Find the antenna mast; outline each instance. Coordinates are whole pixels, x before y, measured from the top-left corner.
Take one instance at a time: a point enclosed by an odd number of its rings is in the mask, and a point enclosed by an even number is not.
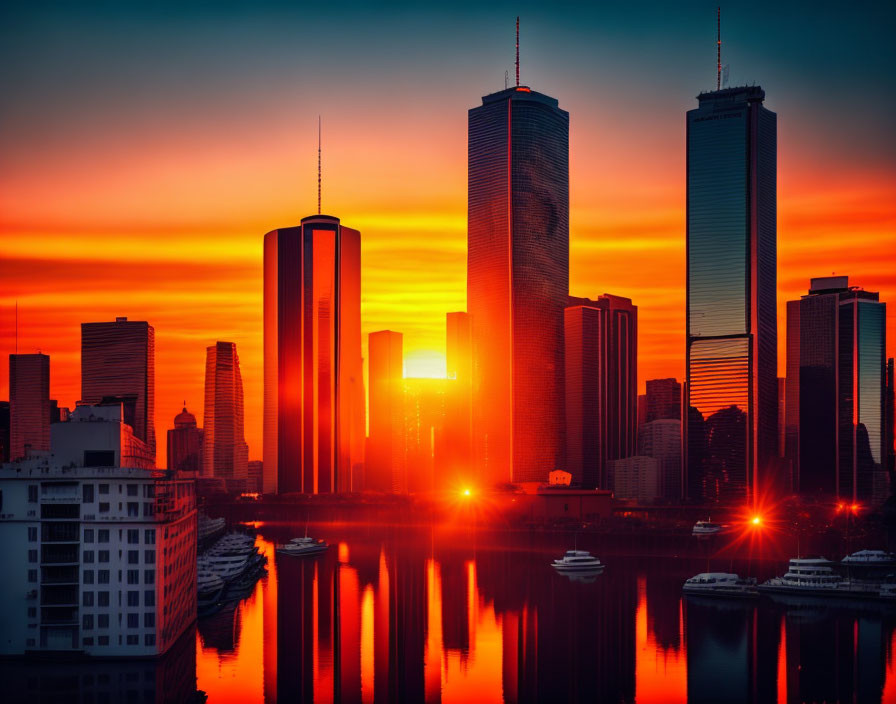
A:
[[[322,214],[321,213],[321,118],[319,114],[319,119],[318,150],[318,215]]]
[[[721,43],[720,24],[720,7],[717,7],[717,90],[720,90],[721,82],[721,73],[722,69],[721,60]]]
[[[516,18],[516,59],[515,63],[516,71],[516,86],[519,87],[520,83],[520,75],[519,52],[519,15]]]

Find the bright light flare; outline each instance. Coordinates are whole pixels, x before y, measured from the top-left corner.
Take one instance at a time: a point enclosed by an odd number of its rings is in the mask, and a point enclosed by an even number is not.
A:
[[[761,516],[755,515],[751,520],[752,525],[756,527],[760,526],[762,522]]]
[[[461,494],[465,497],[471,497],[472,493],[471,489],[469,488],[464,488]]]

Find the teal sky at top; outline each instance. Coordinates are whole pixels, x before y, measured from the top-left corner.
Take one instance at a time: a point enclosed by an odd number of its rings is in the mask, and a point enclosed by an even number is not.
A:
[[[408,111],[423,100],[463,114],[484,94],[503,88],[505,70],[513,81],[514,17],[521,15],[522,82],[558,98],[575,119],[577,105],[601,103],[684,128],[683,111],[696,105],[695,94],[715,86],[715,4],[646,1],[637,3],[428,3],[424,5],[338,2],[220,2],[86,3],[6,2],[0,12],[0,147],[15,151],[49,126],[148,125],[205,119],[216,114],[245,115],[302,102],[315,114],[351,105],[363,121],[365,99]],[[896,3],[832,2],[805,3],[749,2],[722,6],[723,64],[730,65],[730,85],[758,83],[767,91],[767,106],[809,131],[831,136],[831,149],[864,163],[890,169],[896,156],[893,115],[896,110]]]

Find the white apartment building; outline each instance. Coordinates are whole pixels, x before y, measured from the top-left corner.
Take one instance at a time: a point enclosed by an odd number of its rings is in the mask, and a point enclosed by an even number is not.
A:
[[[59,652],[108,657],[154,656],[165,652],[196,619],[196,518],[194,482],[154,468],[154,458],[147,445],[135,437],[130,426],[123,423],[121,405],[81,406],[72,413],[69,421],[51,426],[51,450],[0,467],[0,536],[4,573],[0,586],[0,655]]]

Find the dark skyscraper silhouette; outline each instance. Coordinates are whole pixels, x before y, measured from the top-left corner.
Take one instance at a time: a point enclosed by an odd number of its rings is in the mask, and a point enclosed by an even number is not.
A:
[[[340,225],[340,219],[322,214],[303,218],[299,226],[271,231],[264,236],[264,332],[265,338],[264,397],[264,491],[316,493],[356,491],[363,460],[365,429],[365,411],[362,369],[360,318],[360,232]]]
[[[81,400],[94,405],[112,397],[124,404],[125,422],[131,425],[137,437],[147,443],[155,455],[156,449],[154,422],[155,405],[154,342],[154,328],[146,321],[128,321],[126,317],[119,317],[113,322],[81,323]]]
[[[795,487],[800,493],[839,497],[849,501],[883,501],[889,493],[889,478],[886,469],[885,388],[885,340],[886,304],[879,301],[879,294],[848,286],[848,276],[812,278],[809,293],[798,300],[787,302],[787,344],[786,445],[792,462]]]
[[[643,423],[666,419],[681,419],[681,402],[682,384],[673,378],[666,378],[646,380],[646,413]]]
[[[569,267],[569,220],[568,113],[558,108],[558,101],[521,85],[483,97],[481,106],[469,110],[467,302],[473,328],[474,372],[474,452],[479,481],[486,484],[511,481],[544,481],[550,471],[564,464],[563,402],[563,313],[568,293]]]
[[[566,398],[566,468],[573,476],[573,480],[586,488],[609,488],[607,477],[607,461],[633,456],[636,452],[637,432],[637,308],[629,299],[604,293],[597,300],[569,297],[569,305],[564,312]]]
[[[203,476],[223,479],[230,491],[244,491],[248,473],[248,448],[244,436],[244,394],[238,354],[234,342],[217,342],[207,349],[203,438]]]
[[[687,487],[690,498],[714,501],[756,500],[770,488],[777,462],[776,217],[776,114],[763,107],[765,93],[759,86],[718,90],[698,95],[699,107],[687,113],[687,402],[687,422],[698,426],[687,429]]]
[[[50,359],[48,355],[39,354],[13,354],[9,355],[10,427],[9,435],[10,449],[10,459],[14,461],[25,456],[30,450],[41,451],[50,451],[50,402],[49,395]]]
[[[167,431],[167,469],[172,470],[200,473],[202,466],[202,430],[198,428],[195,416],[185,408],[174,418],[174,428]]]

